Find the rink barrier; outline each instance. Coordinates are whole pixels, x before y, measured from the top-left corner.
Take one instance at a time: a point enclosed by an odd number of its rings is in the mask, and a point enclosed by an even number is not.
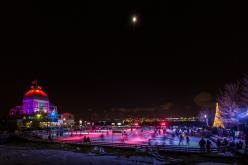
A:
[[[135,144],[117,143],[109,143],[97,141],[93,141],[89,144],[91,145],[98,146],[115,148],[132,149],[134,149],[138,151],[158,151],[170,151],[183,152],[200,153],[201,153],[201,149],[196,147],[185,147],[187,146],[182,147],[175,145],[153,145]],[[213,147],[215,148],[211,148],[211,152],[214,153],[218,152],[217,148]],[[77,142],[76,144],[88,144],[90,143]],[[68,141],[64,143],[73,143],[75,144],[75,142],[68,142]],[[206,152],[208,150],[205,150],[205,154]]]
[[[91,143],[85,143],[81,140],[79,141],[59,141],[59,143],[78,144],[89,144],[95,146],[103,146],[115,148],[119,148],[134,149],[142,151],[151,151],[155,150],[160,151],[171,151],[182,152],[201,153],[201,149],[198,147],[192,147],[173,145],[151,145],[145,144],[147,145],[141,144],[134,144],[120,143],[116,143],[96,141],[91,141]],[[212,147],[211,150],[211,152],[218,152],[217,148],[216,147]],[[28,131],[23,134],[29,135],[34,132]],[[36,131],[40,133],[43,132],[45,131]],[[205,151],[206,153],[206,150]]]

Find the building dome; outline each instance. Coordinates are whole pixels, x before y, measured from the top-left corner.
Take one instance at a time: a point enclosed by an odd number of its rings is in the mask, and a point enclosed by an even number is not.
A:
[[[13,115],[19,114],[22,115],[29,115],[40,114],[44,115],[45,118],[53,122],[57,120],[57,107],[51,103],[50,102],[47,93],[43,91],[41,86],[38,85],[37,80],[36,80],[31,83],[33,84],[31,87],[28,91],[24,93],[24,96],[22,101],[22,105],[14,107],[15,108],[11,109],[10,114]]]
[[[38,86],[31,86],[31,89],[27,91],[24,95],[26,97],[36,97],[34,96],[41,97],[48,97],[48,96],[42,89],[42,87]]]
[[[48,96],[42,89],[42,87],[37,85],[37,81],[34,85],[30,86],[32,87],[24,94],[23,102],[23,106],[22,104],[24,111],[25,109],[26,114],[33,114],[37,112],[48,113],[50,113],[50,108]]]

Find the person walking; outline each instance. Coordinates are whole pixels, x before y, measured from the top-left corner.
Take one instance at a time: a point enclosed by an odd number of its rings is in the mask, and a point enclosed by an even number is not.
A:
[[[220,152],[221,146],[221,142],[219,138],[218,137],[216,144],[217,142],[217,148],[218,152]]]
[[[247,150],[248,146],[248,130],[245,135],[245,147]]]
[[[227,151],[228,143],[227,139],[225,138],[223,141],[223,152],[225,153]]]
[[[207,140],[206,147],[208,153],[212,152],[211,151],[211,144],[210,140]]]
[[[182,143],[183,145],[183,138],[182,134],[180,134],[179,139],[179,145],[178,143],[179,147]]]
[[[87,137],[87,142],[90,143],[91,143],[90,139],[91,138]]]
[[[205,152],[205,148],[206,142],[203,137],[202,137],[200,141],[199,140],[200,152]]]
[[[187,134],[186,139],[187,146],[189,146],[190,140],[188,135]]]
[[[243,147],[243,143],[240,139],[238,143],[239,145],[239,149],[242,149]]]
[[[84,136],[83,141],[85,144],[87,141],[86,136]]]
[[[48,133],[48,138],[51,142],[52,140],[52,134],[50,130]]]

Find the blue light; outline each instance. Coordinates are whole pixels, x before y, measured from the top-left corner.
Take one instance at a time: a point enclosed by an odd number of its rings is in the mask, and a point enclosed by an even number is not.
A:
[[[49,119],[52,121],[58,120],[57,119],[57,113],[54,111],[52,111],[52,112],[48,114]]]
[[[245,111],[238,114],[237,116],[240,120],[241,119],[248,117],[248,110],[245,110]]]
[[[51,112],[50,116],[53,117],[57,116],[56,115],[54,111],[52,112]]]

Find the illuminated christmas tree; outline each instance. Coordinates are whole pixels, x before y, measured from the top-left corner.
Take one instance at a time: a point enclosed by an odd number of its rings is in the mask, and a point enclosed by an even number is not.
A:
[[[219,108],[218,103],[217,101],[216,106],[216,111],[214,120],[213,127],[217,128],[222,127],[220,128],[224,128],[223,122],[221,117]]]

